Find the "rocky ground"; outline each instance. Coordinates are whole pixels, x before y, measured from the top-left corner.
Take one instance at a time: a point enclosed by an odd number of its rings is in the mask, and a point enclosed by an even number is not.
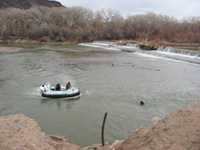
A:
[[[131,135],[129,138],[124,141],[119,141],[117,140],[111,145],[106,144],[103,148],[100,144],[81,148],[70,141],[58,136],[45,134],[34,120],[25,116],[21,114],[0,117],[0,150],[96,150],[94,149],[103,150],[189,150],[200,150],[200,105],[188,106],[190,107],[180,109],[171,113],[164,118],[162,120],[156,117],[152,119],[152,126],[146,127],[142,127],[136,130],[135,134]]]
[[[8,0],[0,0],[0,9],[5,9],[10,7],[13,8],[28,9],[35,6],[39,6],[54,7],[63,7],[60,2],[55,1],[43,0],[28,0],[30,1],[24,0],[14,0],[16,1]]]

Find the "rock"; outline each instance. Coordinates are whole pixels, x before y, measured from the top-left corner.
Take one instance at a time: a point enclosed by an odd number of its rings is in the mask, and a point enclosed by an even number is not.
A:
[[[101,144],[97,144],[95,145],[87,146],[82,148],[81,150],[95,150],[101,148],[103,146]]]
[[[9,0],[5,1],[0,0],[0,9],[5,9],[11,7],[13,8],[28,9],[34,6],[38,6],[53,7],[63,7],[61,3],[57,1],[41,0],[15,0],[16,1]]]
[[[157,117],[153,117],[152,120],[152,125],[154,125],[160,121],[161,121],[161,119]]]
[[[137,52],[135,50],[127,49],[123,49],[120,51],[124,52],[128,52],[132,53]]]
[[[139,48],[145,50],[157,50],[159,48],[156,46],[149,45],[143,44],[139,44]]]
[[[110,147],[110,149],[115,149],[119,147],[124,141],[125,140],[116,140]]]

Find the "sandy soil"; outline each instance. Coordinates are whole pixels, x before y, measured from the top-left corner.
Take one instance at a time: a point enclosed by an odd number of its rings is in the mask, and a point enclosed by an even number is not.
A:
[[[4,116],[0,118],[0,128],[1,126],[0,135],[0,150],[77,150],[81,148],[77,146],[72,144],[72,142],[67,140],[62,137],[57,136],[53,135],[47,135],[45,134],[34,120],[20,114],[9,116]]]
[[[200,105],[188,106],[190,107],[180,109],[171,113],[161,120],[161,119],[155,117],[152,121],[152,126],[146,127],[142,127],[136,130],[135,134],[130,136],[126,141],[120,141],[116,140],[112,145],[107,145],[103,147],[100,145],[95,145],[82,148],[74,144],[70,141],[58,136],[52,135],[46,135],[34,120],[20,114],[0,117],[0,150],[96,150],[94,149],[103,150],[200,150]]]
[[[0,47],[0,54],[9,53],[13,52],[17,52],[23,50],[23,48],[15,47]]]
[[[168,115],[163,119],[161,120],[157,118],[153,118],[153,125],[148,127],[142,127],[136,130],[135,134],[131,136],[116,149],[117,150],[200,150],[200,105],[196,105],[194,106],[188,106],[190,107],[180,109]]]

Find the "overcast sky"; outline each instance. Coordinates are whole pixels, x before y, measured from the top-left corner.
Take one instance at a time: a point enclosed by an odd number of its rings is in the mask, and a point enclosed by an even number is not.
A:
[[[110,8],[119,11],[125,18],[127,15],[144,14],[147,12],[153,12],[157,14],[162,14],[164,15],[173,16],[177,19],[181,19],[185,17],[192,16],[200,16],[200,0],[56,0],[60,2],[65,6],[67,7],[76,6],[81,6],[85,8],[87,8],[93,11]]]

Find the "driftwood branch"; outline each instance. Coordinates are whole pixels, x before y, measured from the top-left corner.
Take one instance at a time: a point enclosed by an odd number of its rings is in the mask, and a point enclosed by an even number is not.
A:
[[[102,126],[101,139],[102,137],[102,146],[105,146],[104,141],[104,128],[107,116],[107,112],[106,111],[104,118]]]

